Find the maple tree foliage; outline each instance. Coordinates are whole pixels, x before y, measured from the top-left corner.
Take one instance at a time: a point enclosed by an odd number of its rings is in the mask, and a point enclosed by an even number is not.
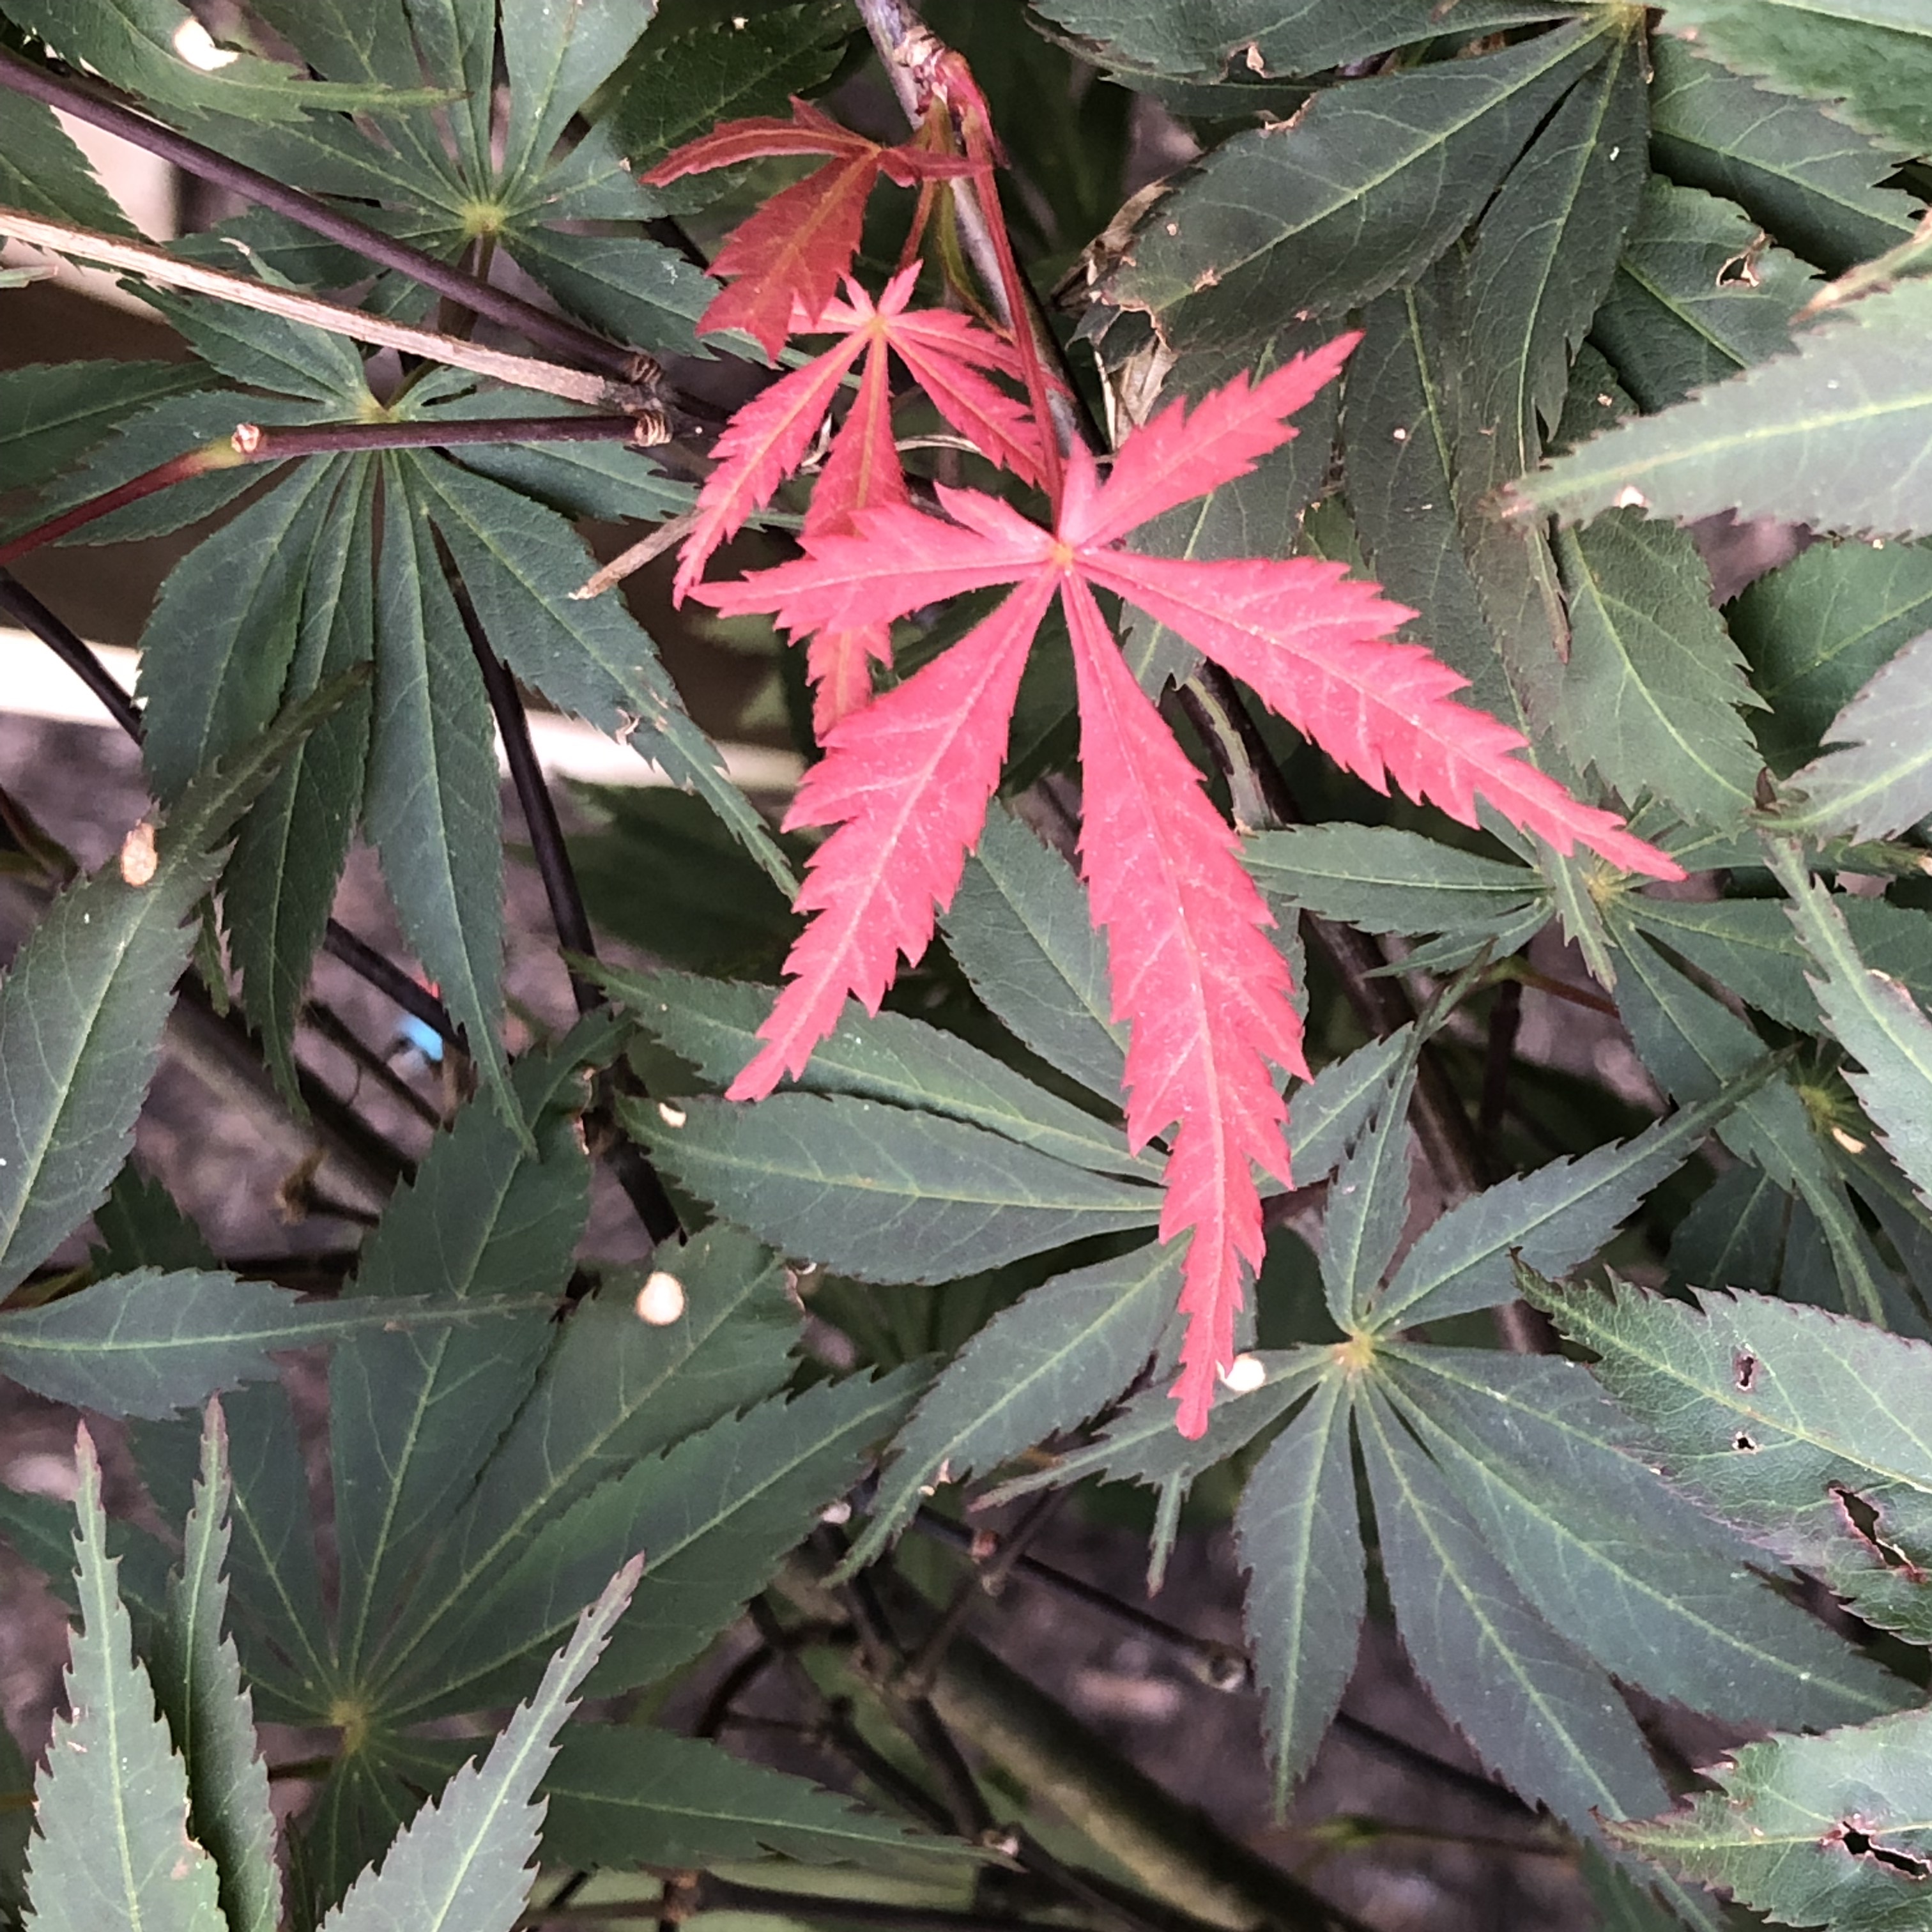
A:
[[[988,370],[1017,376],[1018,360],[1010,346],[956,311],[908,312],[919,264],[899,271],[874,305],[862,288],[848,278],[845,299],[830,302],[815,319],[794,315],[795,333],[842,334],[843,340],[774,383],[737,412],[716,446],[716,466],[698,498],[693,531],[682,548],[672,595],[680,602],[700,578],[709,556],[800,467],[849,372],[864,358],[857,392],[836,434],[806,516],[804,532],[812,538],[850,529],[857,511],[910,501],[890,420],[888,352],[896,354],[946,422],[985,454],[1030,482],[1043,479],[1038,434],[1023,406],[988,380]],[[814,728],[823,735],[871,697],[870,662],[890,662],[890,632],[883,623],[870,622],[850,628],[821,630],[812,637],[807,670],[814,692]]]
[[[663,186],[685,176],[772,157],[824,154],[827,164],[769,200],[736,231],[711,265],[711,272],[728,284],[709,304],[699,326],[709,332],[742,328],[776,358],[793,328],[795,310],[816,317],[835,295],[857,250],[866,203],[881,173],[902,185],[922,185],[921,226],[932,183],[968,172],[966,160],[933,147],[931,124],[910,142],[887,147],[847,129],[812,104],[794,97],[792,121],[758,116],[718,124],[710,135],[683,146],[639,178],[646,185]]]
[[[903,960],[916,963],[956,890],[999,781],[1021,676],[1038,626],[1057,597],[1065,614],[1076,669],[1084,808],[1079,850],[1094,920],[1108,931],[1114,1016],[1130,1028],[1125,1075],[1130,1146],[1172,1132],[1160,1237],[1186,1238],[1178,1426],[1198,1437],[1233,1352],[1236,1317],[1264,1246],[1258,1168],[1291,1185],[1280,1072],[1306,1077],[1287,964],[1266,933],[1274,922],[1198,772],[1129,670],[1094,591],[1120,596],[1196,646],[1350,771],[1382,791],[1392,784],[1473,826],[1478,799],[1565,855],[1581,842],[1624,869],[1678,878],[1676,865],[1520,758],[1525,741],[1499,721],[1454,701],[1466,682],[1421,647],[1390,638],[1414,614],[1334,563],[1307,559],[1202,561],[1138,554],[1127,541],[1148,521],[1242,475],[1295,434],[1290,417],[1338,374],[1358,338],[1346,334],[1252,382],[1242,375],[1191,406],[1178,402],[1126,436],[1104,476],[1088,450],[1055,448],[1030,338],[1006,344],[954,314],[908,311],[917,264],[906,266],[874,307],[853,282],[836,302],[826,281],[849,272],[865,191],[913,149],[880,150],[800,106],[796,122],[736,122],[663,162],[647,180],[761,153],[831,152],[837,159],[754,215],[718,258],[735,283],[707,310],[704,327],[788,325],[845,339],[747,404],[728,426],[682,557],[676,588],[732,616],[767,613],[811,652],[824,758],[806,773],[785,826],[828,829],[796,904],[808,917],[754,1057],[728,1094],[752,1102],[801,1072],[851,995],[875,1012]],[[1050,527],[980,490],[937,486],[938,516],[913,506],[891,436],[889,348],[956,430],[1052,500]],[[710,554],[795,468],[861,356],[865,368],[803,527],[800,558],[734,582],[699,582]],[[892,622],[963,594],[1006,585],[1012,594],[941,656],[874,698],[868,674]],[[968,77],[952,76],[970,174],[1002,244],[983,106]],[[1025,405],[997,386],[999,374],[1024,383]]]

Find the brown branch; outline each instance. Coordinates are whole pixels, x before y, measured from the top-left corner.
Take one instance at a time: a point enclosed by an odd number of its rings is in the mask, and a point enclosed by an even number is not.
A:
[[[245,422],[238,424],[231,440],[241,460],[252,463],[274,462],[314,455],[354,454],[393,449],[556,442],[631,441],[641,447],[656,446],[668,440],[662,412],[655,410],[638,415],[485,418],[446,422],[364,422],[278,427]]]
[[[63,512],[0,544],[0,570],[10,566],[33,552],[133,503],[194,477],[237,467],[248,460],[220,442],[189,451]]]
[[[142,277],[158,285],[208,296],[364,343],[426,358],[522,388],[597,408],[619,408],[647,416],[658,408],[648,382],[656,366],[650,364],[644,382],[621,380],[476,345],[460,338],[397,322],[360,309],[185,262],[157,248],[44,220],[15,209],[0,208],[0,236]]]
[[[173,458],[0,544],[0,569],[130,504],[184,481],[248,465],[268,464],[313,456],[370,453],[381,450],[518,443],[627,440],[646,446],[665,441],[668,432],[661,412],[646,416],[498,418],[436,423],[356,423],[276,428],[244,422],[230,435]]]
[[[598,335],[583,325],[464,272],[342,212],[297,188],[256,170],[154,121],[106,95],[97,84],[68,78],[0,47],[0,87],[34,99],[150,152],[184,170],[280,214],[383,267],[392,269],[554,351],[621,382],[640,381],[638,353]]]

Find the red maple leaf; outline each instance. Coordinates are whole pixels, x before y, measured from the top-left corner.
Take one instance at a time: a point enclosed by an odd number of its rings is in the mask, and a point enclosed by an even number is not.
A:
[[[828,164],[772,197],[735,231],[710,266],[712,274],[731,284],[715,297],[698,322],[701,332],[742,328],[776,358],[790,328],[795,308],[816,317],[832,298],[857,252],[866,203],[881,172],[902,185],[928,185],[970,172],[968,160],[934,146],[937,123],[904,144],[887,147],[845,128],[811,104],[794,97],[792,121],[760,116],[721,124],[712,133],[675,150],[639,178],[646,185],[661,186],[686,176],[765,157],[826,154]]]
[[[1234,1316],[1262,1246],[1256,1165],[1288,1182],[1284,1107],[1268,1066],[1304,1072],[1286,964],[1262,930],[1273,922],[1197,772],[1125,667],[1092,590],[1117,592],[1242,677],[1277,712],[1377,789],[1394,782],[1472,825],[1477,796],[1565,854],[1580,840],[1628,869],[1682,878],[1674,862],[1515,756],[1524,742],[1502,723],[1450,700],[1465,682],[1420,648],[1385,640],[1412,614],[1330,563],[1308,560],[1202,562],[1135,554],[1122,541],[1147,520],[1237,477],[1295,433],[1286,419],[1334,376],[1358,338],[1350,334],[1292,362],[1254,386],[1242,376],[1190,410],[1178,403],[1126,439],[1104,482],[1084,452],[1073,451],[1055,529],[1043,529],[982,493],[940,488],[949,522],[897,504],[857,514],[854,533],[806,538],[802,559],[695,594],[727,614],[770,611],[794,635],[880,624],[963,593],[1010,583],[1015,592],[948,652],[838,724],[795,800],[786,826],[836,826],[814,857],[798,908],[814,915],[786,962],[789,982],[760,1032],[766,1045],[728,1090],[730,1098],[757,1100],[802,1068],[850,993],[875,1012],[903,957],[916,962],[954,891],[998,782],[1018,680],[1036,627],[1056,594],[1064,604],[1076,668],[1085,804],[1081,850],[1096,920],[1108,929],[1114,1010],[1132,1028],[1126,1072],[1131,1146],[1174,1126],[1162,1237],[1190,1232],[1181,1304],[1190,1318],[1175,1393],[1184,1433],[1204,1430],[1217,1376],[1232,1360]]]
[[[815,321],[794,323],[794,334],[841,334],[845,339],[755,396],[735,414],[716,446],[716,466],[699,496],[672,590],[677,602],[698,582],[709,556],[799,467],[853,364],[865,358],[857,394],[839,430],[806,512],[806,538],[850,532],[857,512],[909,500],[891,425],[888,354],[897,355],[946,422],[989,458],[1032,482],[1042,480],[1039,440],[1024,407],[990,381],[986,370],[1017,376],[1018,359],[1006,344],[962,314],[907,310],[919,272],[916,263],[896,274],[875,307],[862,288],[848,280],[846,299],[830,302]],[[890,662],[890,631],[883,622],[818,632],[809,645],[807,669],[814,689],[814,725],[820,739],[842,718],[871,699],[870,662]]]

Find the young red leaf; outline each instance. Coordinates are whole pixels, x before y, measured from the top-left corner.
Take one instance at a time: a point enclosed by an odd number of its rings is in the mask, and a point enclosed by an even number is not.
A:
[[[698,326],[708,333],[738,328],[751,335],[775,358],[784,344],[795,307],[816,313],[832,297],[842,276],[848,273],[860,241],[865,209],[879,170],[875,152],[841,158],[771,198],[735,231],[712,263],[712,273],[730,284],[708,305]]]
[[[1251,472],[1257,459],[1294,436],[1285,422],[1337,376],[1361,334],[1355,331],[1297,356],[1251,387],[1245,373],[1202,398],[1190,410],[1178,401],[1128,436],[1116,453],[1103,486],[1090,464],[1070,469],[1060,526],[1069,541],[1092,548],[1114,542],[1168,510]]]
[[[944,420],[996,464],[1036,484],[1044,484],[1045,473],[1039,435],[1027,409],[980,373],[988,369],[1018,376],[1019,360],[1004,344],[962,315],[941,310],[898,314],[888,321],[884,332],[892,348]]]
[[[902,185],[953,178],[968,171],[964,159],[915,141],[888,148],[848,130],[808,104],[794,97],[792,122],[764,116],[728,122],[675,151],[640,177],[646,185],[664,185],[685,176],[762,158],[802,154],[829,155],[828,164],[769,200],[731,236],[712,263],[712,273],[730,284],[708,306],[698,326],[706,332],[741,328],[776,357],[789,333],[795,308],[816,317],[831,301],[857,252],[866,203],[881,172]]]
[[[790,99],[794,117],[789,121],[763,116],[721,123],[709,134],[681,146],[638,178],[646,186],[662,186],[689,176],[741,164],[754,159],[801,154],[824,154],[848,160],[862,156],[876,157],[884,152],[880,144],[847,128],[806,101],[794,96]]]
[[[1268,1064],[1306,1078],[1286,962],[1262,932],[1274,921],[1238,857],[1236,836],[1207,800],[1198,773],[1129,670],[1086,584],[1070,575],[1062,588],[1077,676],[1083,781],[1082,862],[1095,922],[1107,927],[1114,1018],[1132,1023],[1125,1072],[1129,1146],[1136,1150],[1175,1123],[1160,1234],[1168,1240],[1191,1229],[1180,1306],[1188,1317],[1175,1394],[1180,1431],[1196,1437],[1205,1429],[1217,1378],[1233,1361],[1234,1324],[1250,1271],[1259,1268],[1264,1244],[1261,1202],[1251,1169],[1257,1164],[1291,1185],[1284,1104]]]
[[[908,502],[891,424],[887,351],[905,362],[950,424],[991,457],[1031,480],[1040,476],[1038,440],[1022,407],[982,371],[1012,371],[1016,359],[1003,343],[965,317],[948,312],[908,312],[918,271],[916,265],[895,276],[876,307],[855,284],[810,326],[794,320],[794,332],[843,333],[845,340],[770,386],[736,412],[716,446],[716,466],[699,496],[693,528],[682,548],[672,596],[679,602],[697,582],[710,556],[764,503],[803,459],[853,363],[865,356],[858,394],[840,428],[806,517],[806,538],[851,532],[857,512]],[[807,668],[814,691],[814,725],[819,737],[871,698],[871,662],[890,662],[890,631],[884,622],[870,622],[820,630],[811,640]]]
[[[881,343],[871,338],[859,390],[811,500],[803,531],[806,536],[849,532],[858,512],[909,502],[892,429],[887,362]],[[879,622],[848,630],[829,630],[814,634],[808,644],[807,675],[813,692],[813,732],[822,745],[841,721],[868,703],[872,697],[872,664],[892,662],[890,626]]]
[[[1567,854],[1581,842],[1626,870],[1682,878],[1681,868],[1624,830],[1616,814],[1580,803],[1550,777],[1514,755],[1525,745],[1520,734],[1487,714],[1453,700],[1467,682],[1420,646],[1372,640],[1377,631],[1409,614],[1381,602],[1370,585],[1343,581],[1343,566],[1301,559],[1271,563],[1198,562],[1114,552],[1082,552],[1090,580],[1124,596],[1247,683],[1275,711],[1377,790],[1388,791],[1389,779],[1463,824],[1476,826],[1478,795],[1508,820]],[[1376,608],[1384,614],[1380,623],[1365,623]]]
[[[1130,1136],[1137,1144],[1177,1122],[1163,1236],[1190,1231],[1179,1424],[1191,1435],[1204,1429],[1216,1373],[1229,1359],[1234,1312],[1261,1246],[1254,1162],[1286,1177],[1282,1108],[1267,1067],[1301,1066],[1285,968],[1260,934],[1267,914],[1234,859],[1232,835],[1208,812],[1197,777],[1125,670],[1088,586],[1118,592],[1248,682],[1270,705],[1372,784],[1394,778],[1472,823],[1477,796],[1566,853],[1580,839],[1630,869],[1681,878],[1673,862],[1519,759],[1520,736],[1449,698],[1464,682],[1418,648],[1386,641],[1410,613],[1330,566],[1300,560],[1202,563],[1141,556],[1120,547],[1136,522],[1240,475],[1294,433],[1283,418],[1335,372],[1353,338],[1295,360],[1256,386],[1240,377],[1192,410],[1178,404],[1126,439],[1105,483],[1084,451],[1072,453],[1056,530],[1044,531],[992,497],[941,488],[948,523],[896,505],[856,515],[854,535],[809,538],[798,561],[697,594],[728,614],[770,610],[795,634],[887,622],[931,602],[1005,582],[1020,588],[967,642],[998,631],[1001,670],[1016,681],[1025,643],[1052,593],[1060,595],[1076,653],[1086,802],[1082,853],[1097,917],[1108,925],[1116,1016],[1130,1022]],[[788,962],[794,974],[761,1035],[772,1043],[732,1090],[742,1098],[764,1094],[832,1027],[847,991],[877,1006],[898,950],[926,944],[933,900],[952,891],[996,777],[1016,682],[984,691],[978,665],[946,686],[971,712],[947,712],[931,695],[965,642],[834,734],[839,771],[799,822],[839,824],[800,902],[818,915]],[[944,747],[851,761],[875,712],[925,681],[924,694],[897,729],[924,728]],[[907,867],[917,885],[917,924],[886,884],[894,867]],[[874,904],[898,915],[883,944],[857,931]],[[928,784],[954,794],[951,806],[892,794]]]
[[[782,482],[801,464],[848,371],[867,348],[863,337],[855,336],[800,369],[790,372],[750,400],[734,415],[714,447],[715,466],[698,499],[692,531],[682,547],[672,595],[679,603],[698,580],[711,554],[770,500]]]
[[[847,374],[862,352],[868,358],[858,404],[848,416],[814,499],[808,533],[848,533],[854,512],[908,500],[886,412],[886,350],[899,356],[951,425],[993,460],[1032,482],[1040,476],[1038,440],[1022,407],[981,372],[1012,370],[1015,358],[1000,340],[964,317],[946,312],[907,312],[918,271],[915,265],[893,278],[876,308],[859,286],[848,282],[848,299],[828,303],[813,323],[791,320],[793,333],[842,334],[846,339],[756,395],[734,415],[716,446],[716,466],[699,496],[693,530],[682,548],[673,597],[681,602],[718,545],[735,533],[802,460]]]
[[[950,904],[996,787],[1027,650],[1056,586],[1046,580],[1023,587],[946,652],[846,719],[831,734],[824,758],[808,771],[785,820],[785,828],[838,826],[813,856],[796,906],[814,915],[785,962],[790,980],[759,1033],[767,1044],[732,1083],[728,1098],[761,1099],[787,1074],[802,1072],[814,1047],[835,1027],[848,992],[874,1013],[896,974],[899,956],[916,964],[931,939],[937,912]]]

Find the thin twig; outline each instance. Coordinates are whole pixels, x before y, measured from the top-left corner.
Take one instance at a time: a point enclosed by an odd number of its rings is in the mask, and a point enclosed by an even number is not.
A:
[[[1584,988],[1552,977],[1533,968],[1521,956],[1513,956],[1496,963],[1487,976],[1492,983],[1513,980],[1524,988],[1543,992],[1552,997],[1615,1019],[1619,1010],[1612,1000]]]
[[[238,466],[246,460],[219,443],[179,454],[59,513],[0,544],[0,568],[7,568],[31,554],[128,506],[192,478]]]
[[[190,478],[250,465],[271,465],[309,457],[364,454],[392,449],[622,440],[646,445],[664,440],[664,420],[660,415],[650,420],[628,417],[500,418],[448,422],[331,424],[280,429],[242,422],[230,435],[190,449],[65,510],[0,544],[0,569],[10,566],[22,558],[130,505]]]
[[[1190,1676],[1214,1690],[1226,1692],[1252,1688],[1251,1662],[1234,1646],[1196,1634],[1034,1556],[1022,1554],[1014,1564],[1014,1573],[1162,1644],[1181,1659]],[[1336,1729],[1364,1746],[1432,1779],[1444,1783],[1496,1808],[1520,1815],[1530,1809],[1507,1788],[1345,1712],[1337,1713]],[[914,1529],[956,1546],[970,1548],[974,1532],[923,1506],[913,1520]]]
[[[384,267],[398,272],[559,354],[622,382],[640,381],[638,352],[610,341],[573,320],[472,276],[345,214],[300,189],[266,175],[102,95],[95,85],[65,77],[0,48],[0,86],[50,105],[150,152],[187,172],[276,212]]]
[[[1478,1132],[1486,1143],[1500,1130],[1507,1110],[1510,1080],[1522,1018],[1522,981],[1513,976],[1500,985],[1491,1010],[1486,1047],[1484,1076],[1478,1113]]]
[[[757,1680],[779,1661],[779,1652],[762,1640],[736,1664],[713,1690],[697,1721],[692,1725],[692,1735],[699,1738],[714,1738],[732,1721],[735,1703]]]
[[[760,1596],[751,1601],[748,1612],[766,1648],[778,1659],[806,1706],[821,1711],[824,1720],[819,1732],[822,1741],[901,1808],[936,1832],[950,1832],[954,1827],[951,1814],[942,1802],[874,1749],[854,1724],[844,1702],[830,1696],[806,1669],[797,1652],[806,1632],[785,1626],[766,1598]],[[743,1726],[769,1720],[740,1718],[734,1720]]]
[[[473,344],[454,337],[400,323],[362,310],[186,262],[154,248],[50,221],[10,208],[0,208],[0,236],[136,274],[161,286],[205,295],[369,344],[416,355],[530,390],[598,408],[620,408],[646,420],[661,412],[655,394],[646,386]]]
[[[650,447],[664,438],[639,434],[651,424],[634,416],[603,416],[470,418],[460,421],[358,423],[274,427],[248,422],[238,424],[231,440],[237,454],[249,463],[271,463],[315,455],[355,454],[392,449],[623,440]]]
[[[514,681],[493,650],[461,580],[451,573],[450,586],[504,746],[506,765],[531,842],[532,853],[558,938],[566,956],[596,958],[594,938],[557,815],[534,748],[526,713]],[[588,1015],[604,1004],[603,995],[593,983],[571,966],[568,968],[572,994],[580,1015]]]
[[[683,541],[695,526],[697,513],[692,512],[671,518],[652,530],[607,563],[598,568],[579,588],[568,593],[573,602],[591,599],[613,587]]]
[[[992,1830],[995,1820],[964,1756],[928,1697],[906,1682],[906,1655],[866,1575],[862,1573],[840,1587],[838,1594],[851,1618],[876,1685],[893,1704],[939,1780],[956,1831],[961,1836],[977,1840]]]
[[[184,980],[176,1010],[176,1023],[191,1031],[195,1043],[191,1063],[199,1078],[220,1097],[244,1093],[256,1103],[276,1098],[253,1040],[238,1011],[220,1012],[202,982],[192,974]],[[378,1202],[415,1172],[415,1162],[348,1106],[314,1072],[297,1066],[298,1091],[310,1118],[306,1125],[310,1133],[368,1185]]]
[[[594,938],[556,809],[532,742],[528,720],[513,680],[491,646],[469,594],[438,534],[436,542],[458,614],[472,650],[505,749],[506,758],[555,928],[566,955],[596,959]],[[654,1167],[637,1144],[618,1130],[597,1138],[653,1247],[676,1238],[682,1232],[680,1216]],[[605,1004],[596,986],[568,967],[572,992],[580,1015],[589,1015]],[[599,1078],[596,1112],[608,1114],[615,1083],[608,1074]]]
[[[1022,1552],[1012,1564],[1013,1573],[1093,1609],[1165,1644],[1185,1659],[1190,1674],[1213,1688],[1226,1692],[1252,1682],[1249,1660],[1234,1647],[1197,1636],[1034,1556]],[[936,1539],[970,1550],[976,1539],[974,1532],[922,1506],[913,1520],[914,1528]]]
[[[350,1059],[361,1072],[371,1078],[434,1130],[445,1124],[436,1107],[397,1072],[394,1066],[368,1045],[340,1016],[324,1002],[312,998],[303,1006],[302,1018],[319,1036]]]
[[[1063,449],[1080,430],[1078,395],[1067,375],[1064,354],[1028,282],[1016,274],[1022,313],[1016,315],[1000,242],[973,182],[958,178],[949,183],[961,242],[998,320],[1014,336],[1025,329],[1042,366],[1058,370],[1064,388],[1048,397],[1048,410]],[[854,0],[907,119],[915,129],[920,124],[922,105],[919,69],[929,69],[945,50],[938,38],[904,0]]]
[[[323,949],[400,1009],[428,1027],[450,1048],[465,1051],[462,1031],[440,1000],[390,959],[345,926],[332,918],[325,929]]]
[[[1071,1498],[1070,1488],[1049,1490],[1030,1502],[1018,1524],[1003,1536],[986,1535],[990,1547],[982,1562],[981,1538],[972,1538],[965,1546],[973,1562],[969,1574],[962,1579],[945,1612],[906,1668],[902,1681],[908,1689],[922,1696],[929,1690],[934,1675],[948,1645],[965,1624],[976,1604],[988,1597],[997,1596],[1028,1548]]]

